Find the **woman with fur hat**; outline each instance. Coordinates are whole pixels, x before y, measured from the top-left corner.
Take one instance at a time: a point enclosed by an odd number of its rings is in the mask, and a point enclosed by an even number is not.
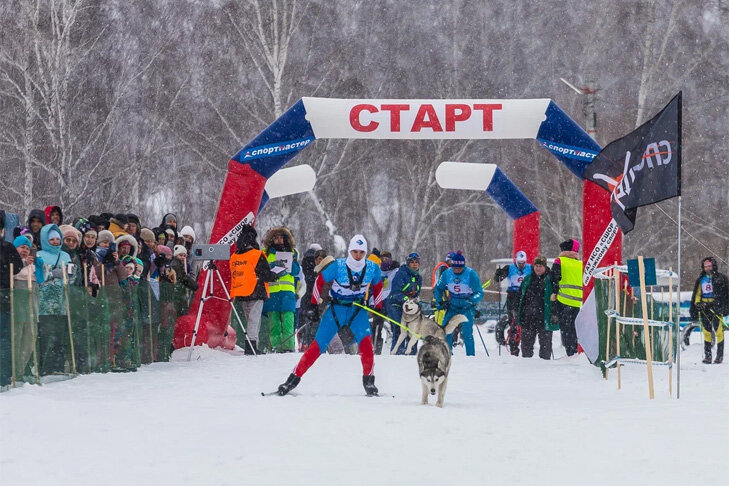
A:
[[[296,309],[296,277],[301,270],[297,259],[294,237],[288,228],[282,227],[277,227],[268,231],[263,240],[264,252],[271,268],[280,275],[274,282],[269,284],[269,298],[264,304],[263,311],[266,315],[270,334],[270,346],[278,352],[294,352],[294,313]],[[276,255],[283,252],[292,253],[293,257],[291,268],[286,268],[285,264]],[[287,339],[285,343],[281,341]]]
[[[259,248],[257,241],[257,232],[252,226],[246,225],[242,228],[236,244],[236,252],[232,255],[229,263],[231,272],[231,290],[230,295],[235,299],[234,304],[245,316],[246,333],[248,338],[245,342],[245,354],[253,354],[258,352],[259,333],[264,302],[268,299],[268,283],[273,282],[278,278],[277,274],[271,271],[265,255]]]

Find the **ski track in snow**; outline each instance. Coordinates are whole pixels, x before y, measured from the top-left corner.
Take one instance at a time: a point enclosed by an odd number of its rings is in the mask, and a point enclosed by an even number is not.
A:
[[[666,367],[654,366],[656,400],[649,401],[645,366],[628,365],[623,368],[623,389],[619,392],[614,369],[606,382],[584,356],[547,362],[500,355],[490,333],[490,357],[465,358],[462,348],[456,348],[444,408],[421,405],[416,357],[376,356],[375,375],[381,398],[364,397],[359,356],[323,355],[303,378],[293,397],[263,396],[285,380],[301,354],[248,357],[201,348],[189,364],[186,350],[176,350],[172,362],[143,366],[137,373],[92,375],[38,387],[27,386],[0,394],[0,481],[3,485],[68,484],[142,485],[339,484],[371,485],[380,484],[639,484],[729,484],[725,457],[729,440],[729,366],[701,364],[701,345],[697,341],[682,354],[681,400],[669,399]]]

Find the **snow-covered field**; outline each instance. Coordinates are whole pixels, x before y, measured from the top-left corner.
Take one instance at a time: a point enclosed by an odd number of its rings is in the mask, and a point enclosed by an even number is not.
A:
[[[102,485],[387,484],[577,484],[594,486],[602,484],[729,485],[726,455],[729,450],[729,365],[701,365],[699,338],[683,355],[681,400],[668,398],[667,369],[655,366],[656,400],[648,400],[645,366],[623,367],[623,389],[618,392],[615,371],[606,382],[584,357],[548,361],[499,356],[489,334],[491,357],[465,358],[457,348],[444,408],[419,405],[420,388],[415,357],[377,356],[375,370],[382,397],[366,398],[362,389],[359,357],[325,354],[305,376],[292,397],[260,396],[261,391],[273,391],[287,376],[300,356],[296,354],[250,357],[203,349],[195,351],[199,359],[187,363],[185,350],[175,352],[176,361],[145,366],[133,374],[90,375],[38,387],[27,386],[0,394],[0,485]]]

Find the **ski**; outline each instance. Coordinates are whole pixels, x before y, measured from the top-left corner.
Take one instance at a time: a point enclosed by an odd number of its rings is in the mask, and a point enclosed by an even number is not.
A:
[[[275,391],[266,393],[267,392],[261,392],[261,396],[280,396],[278,390]],[[285,395],[282,396],[297,396],[297,394],[295,393],[290,392]]]

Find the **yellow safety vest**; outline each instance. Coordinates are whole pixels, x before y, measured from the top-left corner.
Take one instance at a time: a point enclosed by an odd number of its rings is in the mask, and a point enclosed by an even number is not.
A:
[[[582,285],[583,271],[583,266],[582,261],[566,257],[560,257],[561,269],[561,278],[559,282],[559,289],[557,297],[558,301],[565,305],[573,307],[581,307],[582,303],[583,289]]]
[[[289,274],[281,277],[275,281],[270,283],[268,288],[270,296],[271,295],[277,292],[282,292],[286,291],[290,292],[295,293],[295,280],[293,275]],[[267,255],[267,261],[270,263],[276,261],[276,253],[271,253]]]

